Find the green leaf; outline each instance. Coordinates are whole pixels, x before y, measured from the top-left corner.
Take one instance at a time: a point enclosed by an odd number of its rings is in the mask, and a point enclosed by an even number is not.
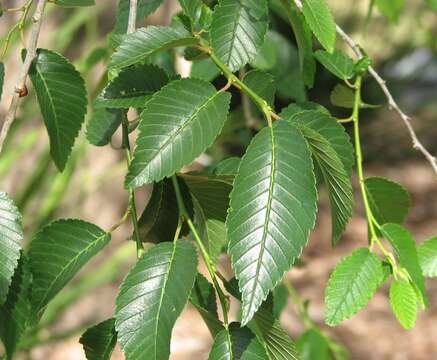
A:
[[[403,223],[408,213],[411,203],[410,195],[405,188],[398,184],[385,178],[379,177],[370,177],[365,180],[366,193],[368,198],[370,207],[376,221],[381,225],[387,223]]]
[[[399,19],[400,14],[404,6],[405,1],[403,0],[393,0],[389,1],[385,0],[375,0],[375,4],[378,9],[381,13],[392,21],[392,22],[397,23]]]
[[[230,94],[226,92],[219,92],[209,83],[196,79],[183,79],[172,82],[156,93],[146,105],[141,118],[134,156],[129,168],[125,183],[127,187],[137,187],[147,183],[160,180],[173,174],[184,166],[189,164],[212,144],[222,128],[228,112],[230,99]]]
[[[242,327],[237,323],[231,323],[228,330],[222,330],[215,338],[208,360],[269,360],[264,349],[254,334],[246,327]]]
[[[428,307],[428,301],[425,288],[425,282],[419,262],[415,241],[409,231],[397,224],[391,223],[386,223],[381,228],[381,233],[392,245],[399,260],[401,266],[407,270],[414,284],[418,290],[418,295],[424,305]]]
[[[113,351],[117,341],[117,335],[115,331],[115,319],[111,318],[87,329],[81,337],[79,341],[83,346],[87,360],[110,360]]]
[[[0,335],[6,351],[6,359],[12,360],[17,346],[26,329],[30,315],[30,300],[29,300],[31,281],[31,277],[26,259],[23,255],[19,261],[18,266],[14,274],[6,301],[2,307],[0,307]]]
[[[293,0],[291,1],[287,10],[287,14],[295,37],[299,52],[299,59],[300,71],[304,82],[309,88],[313,87],[314,83],[316,68],[316,64],[313,55],[313,44],[311,31],[304,17],[299,10]]]
[[[275,80],[271,74],[258,70],[252,70],[247,73],[243,79],[243,82],[255,92],[259,96],[265,100],[273,108],[276,89]]]
[[[277,60],[275,66],[271,69],[269,71],[274,77],[278,93],[279,96],[288,99],[293,99],[299,101],[303,101],[306,97],[305,85],[303,81],[299,68],[299,63],[298,52],[292,43],[285,37],[281,34],[274,31],[269,31],[267,37],[274,45]]]
[[[223,330],[223,323],[219,320],[217,310],[217,302],[215,290],[213,286],[202,274],[198,273],[196,279],[194,286],[191,292],[190,299],[191,304],[196,308],[202,317],[211,333],[214,337]]]
[[[352,173],[352,168],[354,164],[354,152],[349,135],[346,132],[343,126],[336,121],[336,119],[330,116],[329,112],[318,104],[312,103],[299,103],[297,104],[293,104],[281,111],[280,115],[283,119],[303,125],[316,131],[326,139],[327,139],[339,156],[348,176],[351,177]]]
[[[297,341],[297,347],[299,351],[300,360],[311,360],[315,359],[320,360],[331,360],[329,345],[326,340],[324,336],[318,331],[313,329],[308,329]]]
[[[346,86],[341,84],[337,84],[334,88],[330,95],[330,100],[333,105],[344,108],[351,109],[354,107],[355,97],[354,91],[350,88]],[[375,105],[369,104],[362,102],[360,108],[365,109],[371,109],[378,108],[380,105]]]
[[[259,309],[255,314],[253,318],[249,323],[250,329],[257,335],[258,339],[266,350],[270,360],[297,360],[298,358],[297,352],[294,343],[287,333],[282,327],[278,319],[274,317],[270,310],[269,298]],[[241,301],[241,294],[238,288],[238,281],[233,277],[231,280],[224,283],[226,290],[234,297]]]
[[[214,171],[213,171],[215,175],[223,175],[234,176],[237,174],[239,166],[240,166],[241,158],[235,157],[231,157],[221,161],[215,166]]]
[[[325,0],[302,0],[302,11],[308,25],[320,43],[328,52],[333,53],[335,48],[336,36],[336,25],[333,16]]]
[[[111,235],[107,233],[95,225],[84,221],[72,219],[58,220],[42,228],[34,237],[31,242],[29,252],[29,262],[33,278],[31,302],[32,302],[32,314],[37,315],[49,302],[76,274],[81,268],[109,242]]]
[[[418,249],[418,254],[419,260],[424,276],[431,277],[437,277],[437,237],[433,237],[421,243]]]
[[[0,99],[1,99],[3,91],[4,82],[5,70],[4,63],[2,62],[0,62]]]
[[[112,56],[109,67],[113,69],[120,69],[140,62],[144,60],[159,51],[181,46],[196,44],[199,41],[188,32],[181,29],[175,29],[170,27],[152,26],[147,27],[138,29],[136,32],[124,36],[121,43]]]
[[[393,312],[401,324],[405,329],[409,329],[413,328],[416,322],[417,316],[417,298],[416,293],[414,288],[408,281],[402,280],[394,280],[390,288],[390,302]]]
[[[316,210],[316,191],[311,156],[307,144],[300,131],[285,121],[276,121],[272,128],[265,128],[256,135],[249,146],[241,162],[239,170],[234,182],[234,188],[230,196],[231,200],[227,224],[229,242],[229,253],[232,258],[232,267],[237,278],[242,295],[243,324],[247,324],[268,294],[277,284],[299,255],[307,242],[309,232],[314,226]]]
[[[20,252],[23,240],[22,218],[18,209],[6,193],[0,191],[0,305],[2,305],[6,299],[11,282],[13,277],[14,271],[17,266],[20,256]]]
[[[56,53],[45,49],[39,49],[37,52],[37,57],[30,69],[29,75],[35,89],[40,107],[49,136],[50,140],[50,153],[56,165],[61,172],[64,169],[71,152],[73,145],[85,118],[87,102],[87,95],[84,80],[67,59]]]
[[[210,33],[211,41],[211,45],[215,55],[217,56],[234,72],[238,70],[249,62],[254,60],[260,47],[263,45],[268,26],[268,9],[266,0],[221,0],[214,10]]]
[[[351,255],[344,258],[337,264],[328,282],[325,294],[325,319],[327,324],[331,326],[337,325],[344,320],[349,318],[365,306],[372,297],[381,284],[385,281],[386,275],[383,263],[379,257],[365,248],[361,248],[354,251]]]
[[[333,74],[342,80],[346,80],[352,78],[354,74],[354,70],[355,66],[353,60],[348,56],[341,51],[340,50],[336,50],[332,53],[323,50],[319,50],[314,53],[317,60],[328,70]]]
[[[338,155],[327,139],[311,128],[299,127],[307,140],[315,160],[321,169],[322,175],[328,188],[331,208],[332,226],[332,243],[335,247],[346,226],[352,217],[353,199],[353,191],[350,177],[347,173]]]
[[[94,103],[95,108],[121,108],[128,109],[129,107],[140,108],[144,107],[145,103],[150,99],[152,94],[159,90],[168,83],[169,79],[165,71],[156,66],[144,64],[146,65],[135,66],[124,69],[118,74],[118,76],[109,83],[97,98]]]
[[[121,34],[125,34],[127,31],[130,4],[130,0],[119,0],[118,10],[115,27],[114,28],[114,33]],[[137,0],[137,19],[136,23],[141,20],[147,17],[155,11],[165,0]]]
[[[102,108],[94,111],[87,122],[86,129],[86,136],[88,141],[92,144],[96,146],[105,146],[110,142],[113,135],[120,125],[121,124],[122,114],[120,110],[116,109],[108,109]]]
[[[433,10],[437,10],[437,0],[426,0],[426,2]]]
[[[192,64],[190,77],[199,79],[207,81],[212,81],[217,78],[220,74],[220,70],[210,58],[199,60],[193,62]]]
[[[218,258],[227,244],[226,229],[225,222],[229,205],[229,195],[232,189],[232,179],[221,176],[222,177],[210,176],[196,176],[184,175],[183,177],[190,191],[194,207],[195,219],[200,235],[202,241],[213,262],[217,262]]]
[[[281,114],[283,118],[297,124],[308,142],[313,156],[320,169],[329,191],[332,220],[332,244],[336,245],[347,224],[352,217],[353,199],[353,193],[351,181],[352,165],[354,161],[353,154],[353,148],[348,136],[344,129],[335,119],[328,115],[319,111],[310,111],[296,112],[294,108],[284,110]],[[289,114],[294,112],[296,113],[290,116]]]
[[[211,23],[212,13],[211,9],[207,6],[200,0],[178,0],[181,6],[185,15],[187,15],[191,22],[192,26],[195,31],[206,30],[208,29]]]
[[[287,305],[289,295],[287,289],[282,282],[272,291],[272,314],[274,318],[279,319],[280,315]]]
[[[143,242],[149,242],[156,243],[168,241],[173,241],[178,224],[179,216],[179,210],[177,205],[177,201],[172,181],[168,179],[164,180],[154,184],[151,197],[138,221],[140,237]],[[179,184],[181,188],[184,202],[190,215],[193,215],[193,207],[187,187],[183,181],[179,179]],[[180,235],[186,235],[188,232],[184,224]]]
[[[249,327],[254,331],[267,353],[269,360],[297,360],[299,359],[297,351],[294,343],[287,333],[282,327],[278,319],[275,319],[269,311],[262,307],[254,316],[252,321],[249,323]]]
[[[85,6],[91,6],[95,5],[95,0],[54,0],[54,2],[56,5],[68,7]]]
[[[272,33],[269,31],[267,35],[263,44],[259,50],[255,59],[250,62],[250,65],[255,69],[267,71],[273,69],[277,65],[278,55],[278,50],[275,43],[270,35]]]
[[[146,359],[155,360],[169,359],[170,347],[170,340],[172,329],[176,320],[182,311],[189,297],[197,272],[197,256],[195,247],[188,241],[179,240],[173,243],[167,242],[156,245],[145,254],[130,271],[121,286],[116,302],[116,330],[118,334],[118,340],[128,360]]]

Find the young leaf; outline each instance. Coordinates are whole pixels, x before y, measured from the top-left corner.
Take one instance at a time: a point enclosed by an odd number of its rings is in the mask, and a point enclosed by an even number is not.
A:
[[[197,256],[195,247],[189,242],[180,240],[173,243],[167,242],[156,245],[143,256],[131,270],[123,282],[116,301],[116,329],[118,336],[118,340],[128,360],[139,360],[143,359],[158,360],[168,359],[170,351],[170,340],[172,329],[177,318],[182,311],[187,301],[197,273]]]
[[[328,52],[333,53],[335,48],[336,36],[336,25],[333,16],[325,0],[302,0],[303,5],[302,10],[308,25],[320,43]]]
[[[83,346],[87,360],[110,360],[113,351],[117,341],[117,335],[115,331],[115,319],[111,318],[87,329],[81,337],[79,341]]]
[[[211,177],[183,175],[183,177],[190,191],[193,201],[196,223],[202,240],[208,253],[213,261],[216,262],[223,249],[227,244],[225,221],[229,204],[229,195],[232,189],[232,179],[221,176],[222,177],[209,176]]]
[[[54,0],[54,3],[57,5],[67,7],[87,6],[91,6],[95,5],[95,0]]]
[[[299,351],[300,360],[311,360],[315,359],[322,360],[331,360],[329,345],[326,340],[324,336],[318,331],[313,329],[308,329],[297,341],[297,347]]]
[[[241,159],[242,158],[235,157],[231,157],[226,159],[219,162],[216,166],[213,171],[215,175],[220,176],[218,175],[223,175],[234,176],[238,173],[238,169],[240,165]]]
[[[84,221],[69,219],[67,220],[58,220],[42,228],[34,237],[30,245],[29,254],[29,262],[33,280],[31,297],[32,309],[32,314],[38,316],[40,311],[45,308],[48,303],[74,276],[81,268],[109,242],[111,236],[95,225]]]
[[[352,316],[367,304],[381,284],[385,281],[386,275],[383,264],[379,257],[365,248],[361,248],[354,251],[351,255],[344,258],[337,264],[328,282],[325,294],[325,319],[327,324],[331,326],[337,325],[344,320]]]
[[[262,98],[267,101],[270,106],[273,106],[276,89],[275,80],[271,74],[258,70],[252,70],[247,73],[243,79],[243,82],[253,90],[258,95]]]
[[[200,0],[179,0],[179,3],[185,15],[187,15],[193,24],[196,24],[200,19],[202,15],[202,9],[207,6]]]
[[[147,27],[138,29],[136,32],[127,35],[123,38],[121,43],[114,54],[112,55],[109,67],[115,69],[120,69],[140,62],[157,52],[175,47],[195,44],[199,41],[184,29],[175,29],[170,27],[152,26]]]
[[[433,237],[421,243],[418,249],[418,254],[419,260],[424,276],[429,277],[437,277],[437,237]]]
[[[129,107],[140,108],[144,107],[145,103],[150,99],[151,95],[162,88],[169,80],[165,71],[156,66],[147,64],[139,66],[133,66],[122,70],[115,79],[110,82],[96,99],[94,103],[94,108],[121,108],[128,109]]]
[[[6,193],[0,191],[0,306],[3,304],[7,296],[9,287],[11,283],[15,268],[16,268],[20,257],[21,244],[23,240],[22,218],[18,209]]]
[[[146,105],[141,118],[134,156],[129,168],[125,183],[127,187],[137,187],[147,183],[160,180],[173,174],[184,166],[189,164],[206,149],[210,146],[222,129],[229,108],[230,94],[226,92],[218,92],[211,84],[201,80],[193,79],[183,79],[172,82],[156,93]]]
[[[346,80],[351,78],[354,74],[354,63],[352,59],[341,51],[340,50],[336,50],[332,53],[323,50],[319,50],[314,53],[317,60],[328,70],[333,74],[342,80]]]
[[[91,114],[89,119],[86,125],[86,136],[88,141],[92,144],[96,146],[105,146],[110,142],[113,135],[120,125],[121,123],[122,115],[121,110],[117,109],[108,109],[102,108],[96,110]]]
[[[26,329],[30,315],[30,303],[29,299],[31,282],[31,277],[26,259],[23,254],[20,259],[16,270],[14,274],[6,301],[2,307],[0,307],[0,337],[5,347],[7,360],[12,360],[17,346]]]
[[[309,232],[314,226],[316,210],[316,191],[311,156],[306,142],[299,130],[284,121],[276,121],[272,128],[264,128],[254,138],[241,162],[239,170],[234,182],[234,188],[230,196],[231,200],[227,224],[229,242],[229,253],[232,258],[232,266],[237,278],[242,295],[242,323],[246,325],[261,304],[300,254],[308,239]]]
[[[300,71],[305,84],[308,88],[313,88],[316,69],[316,64],[313,55],[313,44],[311,31],[304,17],[298,9],[294,1],[291,1],[289,7],[287,7],[287,13],[294,35],[295,35],[299,53],[299,57]]]
[[[368,198],[371,209],[376,221],[380,224],[391,223],[403,223],[408,213],[411,203],[410,194],[400,185],[387,179],[380,177],[370,177],[365,180],[366,194]]]
[[[354,107],[355,97],[354,91],[350,88],[346,86],[341,84],[337,84],[334,88],[330,95],[330,100],[333,105],[344,108],[351,109]],[[362,102],[360,107],[363,109],[369,109],[378,108],[380,105],[375,105],[369,104]]]
[[[220,331],[224,330],[223,329],[223,323],[219,320],[217,310],[217,302],[215,290],[212,284],[210,284],[206,278],[202,274],[198,273],[196,279],[195,283],[190,295],[190,301],[192,305],[196,308],[202,317],[209,329],[214,338]]]
[[[390,302],[393,312],[403,327],[407,330],[413,328],[416,322],[417,314],[417,298],[416,293],[412,285],[408,282],[404,280],[394,280],[390,288]]]
[[[237,323],[231,323],[228,330],[223,330],[215,337],[213,346],[209,355],[208,360],[269,360],[269,359],[264,349],[254,334],[246,327],[242,327]]]
[[[130,4],[130,0],[119,0],[118,11],[115,25],[114,29],[114,33],[119,34],[125,34],[127,31],[127,27],[129,14]],[[137,17],[136,22],[145,18],[154,12],[165,0],[137,0]]]
[[[212,49],[217,56],[234,72],[238,70],[256,57],[259,48],[263,45],[268,26],[268,8],[266,0],[221,0],[218,5],[214,10],[210,33]]]
[[[375,4],[380,12],[385,16],[390,19],[391,22],[397,23],[399,19],[400,14],[404,6],[405,0],[393,0],[389,1],[383,0],[375,0]]]
[[[56,165],[61,172],[64,169],[71,152],[73,145],[85,118],[87,102],[87,95],[84,80],[67,59],[56,53],[45,49],[38,49],[37,56],[30,70],[29,75],[35,89],[40,107],[49,136],[50,140],[50,153]]]
[[[409,231],[397,224],[391,223],[387,223],[382,226],[381,231],[382,235],[389,241],[394,249],[402,267],[404,267],[408,272],[414,284],[417,288],[422,299],[422,303],[426,306],[428,306],[428,301],[425,288],[425,282],[419,262],[415,241]]]

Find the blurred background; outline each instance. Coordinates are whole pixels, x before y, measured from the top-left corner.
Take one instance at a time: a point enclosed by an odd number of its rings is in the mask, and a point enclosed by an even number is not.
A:
[[[27,242],[40,226],[55,218],[82,218],[107,228],[119,219],[126,207],[127,195],[123,187],[123,178],[126,168],[123,152],[109,146],[100,148],[88,145],[83,132],[78,139],[66,170],[60,175],[49,158],[47,136],[33,91],[30,87],[28,96],[24,98],[0,160],[0,189],[9,193],[23,213]],[[310,301],[310,315],[330,334],[349,349],[351,359],[437,360],[437,281],[428,281],[430,309],[420,314],[416,327],[410,331],[403,330],[392,314],[387,299],[388,287],[383,287],[364,310],[336,328],[323,327],[323,301],[324,287],[330,272],[338,260],[353,249],[366,244],[367,228],[360,199],[356,197],[355,215],[338,247],[333,250],[330,245],[330,224],[329,203],[326,195],[322,190],[317,226],[302,257],[304,265],[289,272],[289,278],[304,297]],[[433,154],[437,154],[437,13],[423,0],[407,0],[397,22],[390,21],[375,9],[369,14],[369,0],[330,0],[330,4],[337,21],[366,50],[404,110],[414,116],[413,125],[423,143]],[[118,286],[135,259],[135,245],[127,240],[131,230],[127,224],[116,232],[109,247],[88,265],[49,307],[43,319],[44,330],[36,337],[25,339],[24,344],[29,349],[22,359],[68,360],[86,359],[77,340],[86,327],[112,316]],[[412,195],[412,208],[406,224],[419,242],[437,233],[437,178],[426,161],[412,147],[404,125],[386,106],[363,111],[362,136],[366,174],[387,176],[405,186]],[[74,62],[86,81],[90,99],[96,96],[106,78],[104,63],[110,54],[107,45],[107,37],[114,25],[117,8],[117,0],[97,0],[94,8],[63,9],[49,3],[44,19],[39,46],[60,52]],[[278,80],[279,96],[275,104],[278,110],[292,101],[309,99],[325,105],[339,118],[349,116],[349,111],[330,105],[329,94],[338,81],[319,65],[315,87],[306,93],[299,76],[294,39],[288,24],[279,13],[272,12],[271,27],[273,35],[285,41],[290,63]],[[206,359],[212,340],[207,328],[195,310],[189,304],[174,327],[171,360]],[[214,146],[191,167],[198,169],[230,155],[241,155],[252,134],[244,125],[248,116],[258,119],[256,108],[244,109],[238,95],[234,93],[232,121]],[[4,60],[6,69],[5,84],[0,106],[0,119],[6,112],[20,65],[20,37],[13,35]],[[176,0],[169,0],[145,21],[149,24],[168,24],[179,9]],[[304,330],[296,314],[296,307],[290,302],[280,317],[283,325],[295,339]],[[159,60],[167,70],[189,74],[191,64],[169,52]],[[366,78],[363,92],[366,103],[385,105],[385,99],[371,78]],[[8,31],[18,20],[19,14],[5,13],[0,20],[0,37],[4,42]],[[150,194],[150,188],[144,187],[138,191],[138,211],[143,211]],[[231,276],[228,260],[224,256],[220,262],[226,275]],[[21,6],[24,0],[3,1],[3,7]],[[120,133],[113,137],[114,148],[120,144]],[[219,76],[213,82],[222,87],[225,80]],[[112,359],[123,359],[122,353],[117,349]]]

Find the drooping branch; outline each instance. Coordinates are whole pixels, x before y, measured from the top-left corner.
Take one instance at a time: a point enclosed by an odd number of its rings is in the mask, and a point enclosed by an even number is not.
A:
[[[368,70],[370,75],[374,78],[385,95],[388,101],[389,108],[397,113],[408,130],[414,148],[421,152],[430,164],[437,176],[437,158],[430,153],[420,141],[411,123],[412,118],[403,111],[395,100],[387,86],[386,82],[371,65]],[[352,50],[359,59],[360,59],[364,56],[362,50],[355,40],[346,33],[344,31],[340,26],[336,25],[336,32],[346,43]],[[300,0],[293,0],[298,8],[302,10],[302,4]]]
[[[20,94],[22,94],[26,86],[26,81],[30,67],[36,55],[36,50],[42,22],[43,15],[47,0],[38,0],[35,12],[32,18],[33,23],[30,36],[26,50],[26,56],[15,86],[14,92],[9,109],[4,119],[0,135],[0,155],[10,128],[15,118],[20,98]]]

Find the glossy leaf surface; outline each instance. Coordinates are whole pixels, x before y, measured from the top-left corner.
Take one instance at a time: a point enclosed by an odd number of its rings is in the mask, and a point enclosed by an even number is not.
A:
[[[243,324],[247,323],[265,299],[269,291],[273,289],[300,254],[308,239],[309,232],[314,226],[316,210],[316,199],[315,180],[312,168],[311,156],[306,142],[299,130],[284,121],[277,121],[272,128],[264,128],[254,138],[241,162],[231,195],[230,209],[227,221],[227,227],[229,242],[229,252],[232,258],[232,266],[238,280],[242,296]]]
[[[210,84],[204,81],[196,79],[182,79],[170,83],[157,93],[153,97],[146,105],[141,117],[134,155],[125,181],[126,187],[137,187],[147,183],[158,181],[173,174],[184,166],[189,164],[212,144],[222,128],[229,108],[230,94],[226,92],[219,92]]]
[[[87,102],[87,95],[84,81],[73,65],[69,63],[67,59],[57,53],[43,49],[39,49],[35,60],[30,70],[29,75],[36,92],[41,111],[50,139],[50,153],[56,165],[61,172],[64,169],[72,150],[73,145],[85,118]]]
[[[179,240],[173,243],[167,242],[156,245],[145,254],[132,269],[124,280],[116,301],[116,330],[118,334],[118,340],[128,360],[138,360],[146,359],[155,360],[168,359],[170,351],[170,338],[175,321],[182,311],[189,297],[197,272],[197,256],[195,247],[188,241]]]

